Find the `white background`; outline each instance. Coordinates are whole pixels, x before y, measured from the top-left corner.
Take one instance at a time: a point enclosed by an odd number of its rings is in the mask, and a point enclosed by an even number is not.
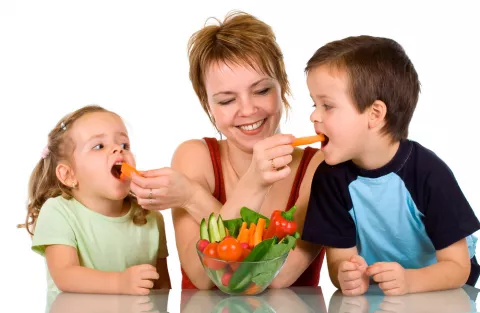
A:
[[[282,49],[293,93],[291,101],[293,111],[282,127],[282,131],[299,136],[312,134],[313,129],[308,117],[312,109],[303,71],[306,63],[316,49],[329,41],[352,35],[368,34],[393,38],[403,45],[417,69],[422,85],[421,97],[410,128],[410,137],[436,152],[450,166],[477,216],[480,210],[479,175],[477,145],[480,129],[478,115],[480,102],[478,97],[480,65],[478,50],[480,27],[476,2],[452,1],[448,4],[403,1],[399,2],[293,1],[194,1],[190,3],[178,1],[76,1],[18,1],[0,0],[0,132],[1,140],[0,167],[2,204],[0,216],[0,271],[2,308],[11,303],[15,311],[43,312],[45,303],[45,271],[43,259],[30,251],[30,239],[25,230],[16,230],[16,225],[24,221],[28,178],[46,143],[48,132],[63,115],[84,105],[98,104],[118,113],[126,120],[139,170],[169,166],[171,156],[177,145],[187,139],[216,135],[202,110],[188,79],[187,41],[190,35],[201,28],[208,17],[214,16],[221,19],[232,9],[239,9],[255,15],[272,26]],[[169,312],[177,312],[180,292],[180,266],[177,255],[170,213],[164,210],[170,255],[168,262],[174,291],[170,293]],[[326,304],[334,290],[324,266],[320,276]]]

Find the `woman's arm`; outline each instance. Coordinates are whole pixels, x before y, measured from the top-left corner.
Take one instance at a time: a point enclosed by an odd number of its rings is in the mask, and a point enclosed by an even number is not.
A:
[[[172,168],[186,175],[189,179],[191,184],[185,188],[193,190],[191,199],[185,203],[185,207],[172,209],[172,215],[176,238],[177,248],[182,266],[194,285],[201,289],[208,289],[212,287],[212,283],[206,274],[198,258],[195,247],[196,243],[199,239],[199,224],[202,218],[206,218],[212,212],[219,214],[225,219],[229,219],[239,217],[239,209],[244,206],[258,210],[261,206],[272,180],[285,178],[281,175],[288,175],[290,169],[286,167],[283,172],[279,171],[275,173],[271,170],[271,163],[266,161],[269,168],[262,172],[258,168],[270,155],[266,152],[269,148],[271,154],[281,154],[291,149],[284,146],[289,144],[291,137],[283,135],[268,138],[257,145],[252,167],[240,180],[224,205],[212,196],[215,183],[209,150],[203,141],[197,140],[188,141],[179,146],[172,159]],[[272,151],[271,147],[281,147],[283,144],[283,150],[279,149]]]
[[[295,250],[291,251],[281,271],[274,280],[271,285],[272,288],[285,288],[291,286],[310,265],[318,255],[322,247],[302,240],[298,238]],[[318,166],[324,159],[322,151],[318,151],[311,160],[308,166],[301,184],[299,196],[296,203],[297,210],[294,217],[297,223],[297,230],[302,233],[304,223],[311,189],[311,185],[314,174]],[[314,190],[313,192],[323,192]]]
[[[128,294],[147,295],[153,286],[152,280],[158,279],[158,275],[154,267],[148,264],[145,264],[131,267],[123,272],[105,272],[80,266],[77,251],[74,247],[63,245],[50,245],[46,247],[45,255],[49,271],[54,282],[59,289],[64,292],[87,293],[114,294]]]

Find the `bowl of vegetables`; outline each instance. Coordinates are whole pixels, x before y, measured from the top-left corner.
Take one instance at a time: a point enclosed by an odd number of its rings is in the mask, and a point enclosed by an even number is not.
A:
[[[280,271],[284,264],[290,251],[295,248],[296,240],[299,236],[293,217],[295,207],[286,212],[275,211],[270,219],[247,208],[243,207],[240,211],[241,218],[224,221],[220,215],[217,217],[212,213],[207,220],[202,220],[200,227],[200,239],[197,243],[196,247],[199,258],[207,274],[215,285],[222,291],[230,295],[254,295],[263,292],[271,283]]]

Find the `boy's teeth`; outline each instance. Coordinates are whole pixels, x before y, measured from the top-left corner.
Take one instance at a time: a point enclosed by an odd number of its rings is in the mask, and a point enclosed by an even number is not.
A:
[[[259,121],[253,124],[248,125],[240,126],[241,129],[249,131],[254,130],[258,128],[263,124],[264,120],[260,120],[262,121]]]

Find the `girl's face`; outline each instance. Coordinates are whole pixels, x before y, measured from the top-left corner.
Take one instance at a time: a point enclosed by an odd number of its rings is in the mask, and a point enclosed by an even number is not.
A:
[[[244,151],[251,152],[255,143],[274,134],[278,131],[280,119],[282,115],[283,106],[281,98],[281,90],[278,81],[246,65],[241,65],[230,63],[219,62],[211,64],[207,69],[205,75],[205,84],[208,100],[209,110],[219,131],[226,136],[228,140]]]
[[[108,112],[97,112],[84,115],[73,124],[69,134],[74,143],[73,162],[73,170],[75,178],[78,183],[77,192],[82,193],[82,195],[111,200],[119,200],[123,199],[128,195],[131,182],[119,179],[118,163],[125,162],[135,166],[135,160],[130,150],[130,143],[126,128],[120,117],[115,114]]]

